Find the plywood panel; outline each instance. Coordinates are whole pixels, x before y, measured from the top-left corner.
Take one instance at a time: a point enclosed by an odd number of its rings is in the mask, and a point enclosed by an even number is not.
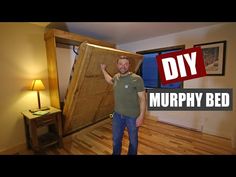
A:
[[[93,123],[95,114],[98,106],[99,106],[100,103],[102,98],[98,95],[99,96],[88,96],[84,98],[81,98],[77,100],[75,100],[75,104],[76,108],[71,116],[71,122],[69,122],[68,129],[73,130],[75,130],[81,128],[90,124]]]
[[[68,91],[63,112],[65,118],[64,121],[64,134],[66,134],[93,123],[102,119],[106,116],[113,112],[114,104],[112,86],[106,83],[100,68],[100,64],[103,63],[107,65],[107,71],[113,76],[117,71],[116,65],[118,57],[122,55],[128,56],[132,58],[130,71],[135,72],[137,71],[142,61],[143,57],[142,55],[137,54],[106,47],[86,43],[82,43],[80,47],[79,55],[75,64],[71,82],[68,87]]]
[[[108,116],[107,115],[108,113],[112,113],[113,112],[114,104],[114,97],[113,92],[108,92],[103,96],[100,106],[99,104],[99,108],[96,113],[94,118],[94,122],[96,122],[103,119]]]

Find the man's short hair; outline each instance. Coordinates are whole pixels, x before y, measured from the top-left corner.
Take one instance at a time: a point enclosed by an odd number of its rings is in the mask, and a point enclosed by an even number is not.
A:
[[[131,65],[131,58],[130,58],[127,56],[124,55],[120,56],[117,60],[117,64],[120,59],[124,59],[128,60]]]

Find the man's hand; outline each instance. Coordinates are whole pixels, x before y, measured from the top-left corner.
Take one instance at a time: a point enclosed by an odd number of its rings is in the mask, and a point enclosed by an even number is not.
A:
[[[103,74],[105,79],[107,82],[107,83],[112,84],[113,84],[113,79],[112,78],[106,70],[106,66],[107,68],[106,64],[100,64],[101,70]]]
[[[118,73],[114,75],[114,79],[115,77],[118,81],[120,77],[120,73]]]
[[[101,64],[100,67],[101,65],[101,69],[103,72],[106,68],[106,64]]]
[[[145,91],[140,91],[142,92],[138,92],[138,95],[140,103],[140,115],[137,117],[136,122],[136,127],[138,127],[142,125],[144,121],[145,110],[146,106],[146,95]]]
[[[144,117],[143,116],[139,116],[136,120],[136,127],[138,127],[142,125],[144,121]]]

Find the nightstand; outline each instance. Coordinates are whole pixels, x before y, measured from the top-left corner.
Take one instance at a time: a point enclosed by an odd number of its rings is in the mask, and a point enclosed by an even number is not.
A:
[[[63,145],[62,136],[62,125],[61,114],[61,110],[57,109],[53,107],[50,107],[49,111],[47,114],[41,115],[35,115],[28,110],[23,112],[22,113],[24,118],[25,130],[25,131],[27,146],[30,150],[31,147],[35,152],[39,152],[48,147],[52,145],[56,144],[60,147],[64,146]],[[48,132],[42,135],[38,135],[38,128],[42,127],[44,126],[48,126]]]

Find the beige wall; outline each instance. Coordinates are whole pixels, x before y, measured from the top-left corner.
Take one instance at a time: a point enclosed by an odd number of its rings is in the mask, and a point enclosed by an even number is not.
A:
[[[27,90],[33,79],[38,78],[42,79],[45,85],[46,89],[45,91],[41,91],[41,103],[43,107],[50,104],[48,88],[47,62],[44,38],[44,28],[39,26],[28,23],[0,23],[0,40],[1,38],[0,47],[0,85],[1,90],[0,95],[0,152],[10,148],[21,147],[25,144],[25,135],[23,119],[21,112],[31,108],[37,108],[37,96],[36,92]]]
[[[235,78],[236,74],[236,34],[236,23],[220,23],[220,24],[203,28],[192,30],[185,31],[164,36],[152,38],[140,41],[124,44],[117,47],[121,49],[133,51],[138,51],[152,49],[185,44],[187,48],[192,48],[194,44],[204,43],[216,41],[227,40],[226,63],[226,71],[225,76],[209,76],[201,78],[190,80],[184,82],[184,88],[232,88],[236,91],[236,82]],[[195,124],[196,122],[202,126],[203,132],[223,137],[236,139],[236,121],[235,104],[234,105],[234,110],[229,112],[225,111],[205,111],[193,112],[189,111],[185,112],[172,112],[158,111],[151,113],[157,117],[163,117],[171,119],[171,121],[177,121],[174,123],[179,123],[183,125],[190,126],[190,124]],[[236,99],[235,93],[233,97],[233,102],[235,103]],[[171,117],[172,114],[175,117]]]

